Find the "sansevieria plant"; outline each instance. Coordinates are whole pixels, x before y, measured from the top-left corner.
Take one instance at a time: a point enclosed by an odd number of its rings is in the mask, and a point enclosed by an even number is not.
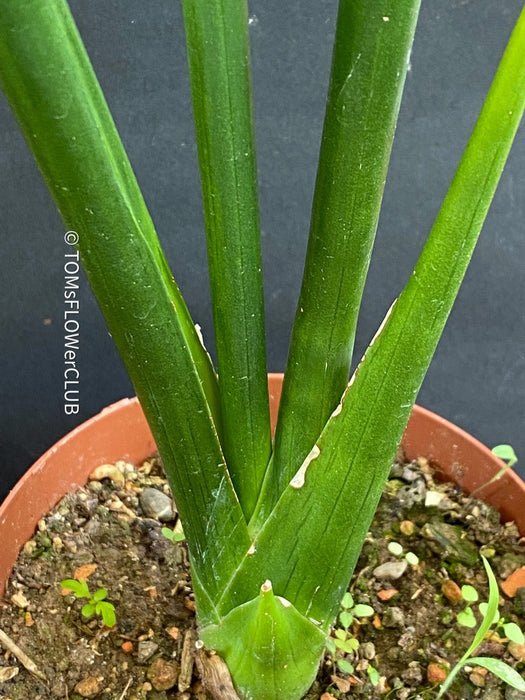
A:
[[[468,264],[521,117],[525,100],[525,10],[521,13],[459,166],[416,267],[349,382],[349,373],[359,307],[377,224],[391,147],[421,0],[340,0],[333,59],[305,270],[294,326],[275,440],[271,440],[265,352],[262,278],[246,0],[183,0],[183,4],[203,194],[217,352],[217,370],[206,352],[166,262],[147,209],[65,0],[0,0],[0,79],[4,90],[68,229],[78,232],[78,253],[153,431],[184,528],[189,550],[201,640],[226,660],[239,696],[256,700],[294,700],[306,692],[317,671],[327,635],[350,578],[409,415]]]

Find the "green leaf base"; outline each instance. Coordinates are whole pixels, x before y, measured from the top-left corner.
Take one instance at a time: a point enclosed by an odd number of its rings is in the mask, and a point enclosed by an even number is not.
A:
[[[244,700],[299,700],[311,685],[316,675],[325,645],[326,635],[321,629],[297,611],[288,600],[274,595],[270,581],[265,581],[258,597],[234,609],[217,625],[208,626],[201,630],[201,638],[207,648],[216,650],[228,664],[237,691]]]

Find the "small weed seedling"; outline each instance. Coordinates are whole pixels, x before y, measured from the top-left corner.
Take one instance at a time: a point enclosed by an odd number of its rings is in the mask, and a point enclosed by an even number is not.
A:
[[[486,634],[493,625],[499,622],[498,606],[499,602],[499,594],[498,585],[493,572],[487,559],[482,555],[483,564],[486,570],[489,583],[489,596],[488,603],[479,605],[483,617],[482,621],[471,644],[463,656],[454,667],[441,687],[437,699],[441,698],[449,688],[458,673],[467,663],[485,668],[496,675],[506,683],[516,689],[525,692],[525,681],[518,672],[499,659],[487,657],[471,657],[471,655],[483,640]],[[508,624],[511,634],[515,634],[515,627],[520,632],[521,636],[516,638],[524,638],[518,626],[513,623]]]
[[[519,626],[513,622],[506,622],[504,617],[500,617],[499,613],[497,610],[493,618],[492,623],[495,627],[494,631],[500,635],[517,644],[525,644],[525,637]],[[481,614],[485,617],[488,611],[488,603],[480,603],[479,608]]]
[[[476,619],[471,606],[478,601],[479,597],[478,593],[474,587],[468,584],[461,587],[461,591],[463,599],[466,603],[466,607],[457,615],[457,623],[461,626],[470,628],[474,628],[476,625]]]
[[[512,446],[507,444],[502,444],[496,446],[491,450],[493,454],[501,459],[507,463],[507,468],[511,468],[518,462],[518,458]]]
[[[512,446],[507,444],[501,444],[492,448],[491,452],[497,457],[506,462],[506,466],[501,469],[487,482],[472,491],[470,495],[473,496],[480,490],[502,478],[506,472],[510,469],[518,462],[518,458]]]
[[[333,633],[334,637],[330,636],[326,642],[326,648],[331,653],[335,660],[339,669],[344,673],[350,674],[354,673],[354,667],[346,658],[337,658],[339,652],[346,654],[350,654],[356,651],[359,647],[359,641],[348,631],[355,619],[362,618],[367,618],[373,615],[374,611],[371,606],[364,604],[355,604],[352,595],[346,591],[341,604],[341,611],[338,618],[340,626],[336,626]],[[374,668],[370,671],[367,670],[370,680],[374,684]]]
[[[96,615],[101,617],[105,626],[110,628],[116,625],[116,618],[115,609],[112,603],[106,601],[107,593],[107,589],[99,589],[92,595],[85,580],[79,581],[75,579],[67,579],[60,582],[61,588],[71,591],[76,598],[87,598],[88,602],[83,607],[81,611],[83,616],[88,619]]]
[[[185,536],[179,519],[173,529],[166,527],[162,527],[161,531],[163,536],[170,540],[173,544],[184,541]]]
[[[405,559],[410,566],[417,566],[419,562],[419,559],[415,553],[410,551],[405,553],[401,544],[392,540],[388,545],[388,551],[395,556],[400,557],[404,556]]]

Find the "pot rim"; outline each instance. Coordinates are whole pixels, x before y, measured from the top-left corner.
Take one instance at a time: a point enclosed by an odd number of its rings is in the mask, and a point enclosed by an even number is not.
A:
[[[156,452],[156,445],[136,397],[121,399],[73,429],[46,451],[20,479],[0,505],[0,597],[4,594],[5,584],[21,548],[31,537],[39,519],[55,505],[69,491],[85,484],[89,474],[97,465],[124,460],[140,463]],[[498,508],[504,520],[514,520],[521,533],[525,535],[525,484],[517,474],[510,469],[496,482],[487,484],[497,472],[505,467],[505,463],[493,455],[488,448],[464,430],[425,408],[415,405],[402,444],[407,457],[414,459],[424,454],[428,461],[439,468],[444,477],[455,481],[468,493],[476,489],[480,492],[475,495]],[[272,426],[276,421],[282,374],[269,373],[269,384],[272,407]]]

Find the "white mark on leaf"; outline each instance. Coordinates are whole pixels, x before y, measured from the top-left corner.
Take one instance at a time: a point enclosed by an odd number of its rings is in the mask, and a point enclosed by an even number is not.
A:
[[[287,608],[292,606],[292,603],[288,600],[285,598],[281,596],[277,596],[278,600],[280,601],[283,606],[283,607]]]
[[[312,461],[316,459],[320,454],[320,448],[316,443],[293,478],[290,482],[290,486],[296,489],[299,489],[303,487],[305,483],[305,477],[307,469]]]

